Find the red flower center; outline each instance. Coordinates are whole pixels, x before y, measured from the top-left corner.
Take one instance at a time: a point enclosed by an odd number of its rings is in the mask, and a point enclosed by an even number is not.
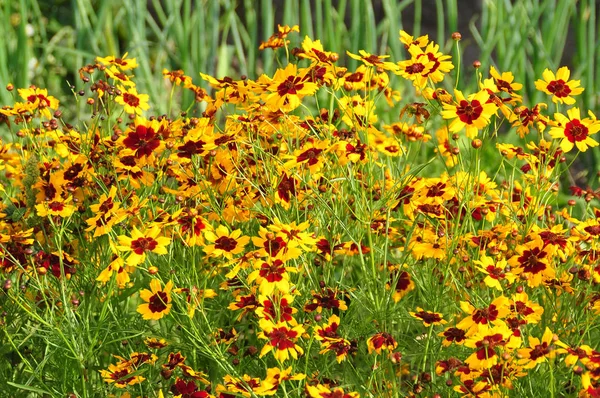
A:
[[[550,348],[549,348],[547,343],[545,342],[543,343],[535,346],[531,352],[530,353],[530,358],[533,360],[544,356],[550,353]]]
[[[284,95],[291,94],[295,94],[304,87],[304,83],[300,83],[301,79],[300,77],[288,76],[287,79],[278,86],[277,89],[279,96],[283,97]]]
[[[141,237],[131,242],[131,247],[136,255],[143,255],[146,251],[150,251],[154,250],[157,246],[158,242],[152,238]]]
[[[523,267],[525,272],[529,272],[533,274],[539,273],[546,269],[546,264],[540,261],[540,259],[545,257],[546,253],[537,248],[532,249],[524,251],[523,255],[518,258],[519,262]]]
[[[492,321],[496,320],[498,315],[498,311],[495,305],[492,304],[487,308],[476,310],[472,317],[473,321],[476,323],[485,324]]]
[[[296,338],[297,332],[288,329],[284,327],[279,328],[274,328],[269,335],[270,340],[270,344],[280,350],[283,350],[294,347],[294,343],[291,340],[291,338]]]
[[[425,311],[421,311],[417,313],[414,314],[421,319],[426,323],[431,324],[436,322],[440,322],[442,319],[438,314],[430,312]]]
[[[123,101],[128,105],[132,107],[138,107],[140,103],[140,102],[139,98],[132,94],[126,92],[124,93],[123,94]]]
[[[425,66],[421,63],[415,63],[411,65],[410,65],[405,68],[406,73],[411,74],[418,74],[422,72],[425,68]]]
[[[166,310],[167,308],[168,297],[166,293],[164,292],[158,292],[151,297],[150,296],[149,304],[149,310],[155,313],[158,312],[162,312]]]
[[[319,154],[323,151],[320,149],[314,148],[310,148],[304,152],[299,155],[296,160],[299,163],[304,161],[308,161],[308,164],[312,166],[318,162],[318,158]]]
[[[53,201],[48,205],[51,210],[59,212],[63,210],[65,206],[64,203],[55,201]]]
[[[286,271],[283,262],[280,260],[274,260],[273,264],[263,263],[260,270],[259,275],[264,278],[266,278],[268,282],[272,283],[281,281],[283,279],[283,275]]]
[[[566,84],[564,80],[560,79],[559,80],[555,80],[550,82],[547,86],[548,91],[558,97],[568,97],[571,92],[571,91],[570,87]]]
[[[566,138],[572,143],[580,141],[584,141],[588,136],[588,129],[585,125],[581,124],[579,120],[575,119],[566,124],[564,133]]]
[[[280,237],[276,237],[275,239],[267,239],[264,243],[264,247],[266,252],[272,257],[276,257],[279,252],[286,246],[286,242]]]
[[[160,145],[160,141],[157,137],[157,135],[153,129],[142,125],[137,126],[135,131],[131,131],[123,142],[126,147],[135,151],[135,157],[149,156]]]
[[[478,100],[474,100],[470,102],[466,100],[461,100],[460,104],[457,108],[456,112],[462,122],[466,124],[471,124],[479,118],[483,111],[483,107]]]
[[[220,236],[215,242],[215,249],[219,249],[225,251],[230,252],[235,249],[237,245],[237,241],[235,239],[225,236]]]

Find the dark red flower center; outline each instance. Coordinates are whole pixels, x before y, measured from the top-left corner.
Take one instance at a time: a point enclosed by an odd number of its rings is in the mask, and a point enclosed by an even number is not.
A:
[[[425,66],[421,63],[413,63],[415,64],[408,65],[405,69],[406,73],[411,74],[418,74],[422,72],[425,68]]]
[[[227,252],[231,252],[233,250],[237,247],[237,242],[235,239],[225,236],[220,236],[215,242],[215,249],[218,249],[223,250]]]
[[[288,94],[294,94],[303,89],[304,85],[301,81],[301,77],[288,76],[286,80],[281,83],[277,88],[278,94],[282,97]]]
[[[319,154],[323,151],[320,149],[314,148],[310,148],[299,155],[296,160],[299,163],[304,161],[308,161],[308,164],[311,166],[317,163],[318,162],[318,158]]]
[[[571,92],[571,91],[570,87],[566,84],[564,80],[560,79],[559,80],[555,80],[550,82],[547,86],[547,90],[553,94],[558,97],[568,97]]]
[[[425,323],[430,324],[437,322],[439,322],[442,320],[441,316],[435,313],[425,311],[422,311],[415,313],[416,316],[424,321]]]
[[[544,356],[550,353],[550,348],[546,342],[542,342],[544,343],[535,346],[530,353],[530,358],[533,360]]]
[[[269,333],[269,337],[271,346],[275,347],[280,350],[283,350],[294,347],[294,342],[290,339],[297,337],[297,331],[289,330],[285,327],[275,328]]]
[[[138,97],[132,94],[126,92],[124,93],[123,94],[123,101],[128,105],[132,107],[138,107],[140,103],[140,101]]]
[[[50,202],[48,206],[53,211],[59,212],[63,210],[65,206],[65,204],[61,202],[55,201],[51,202]]]
[[[167,293],[160,291],[162,292],[157,292],[157,293],[150,297],[149,304],[149,308],[153,313],[166,311],[165,310],[167,309],[167,305],[168,299]]]
[[[160,142],[154,130],[142,125],[137,126],[135,131],[131,131],[123,142],[126,147],[135,151],[135,157],[149,156],[160,144]]]
[[[158,242],[152,238],[142,237],[131,242],[131,247],[136,255],[143,255],[146,251],[150,251],[154,250],[157,246]]]
[[[566,138],[572,143],[586,140],[588,136],[588,128],[584,125],[578,120],[574,119],[566,124],[564,132]]]
[[[283,262],[280,260],[274,260],[273,264],[263,263],[259,273],[261,277],[266,278],[267,281],[271,283],[280,281],[283,279],[283,275],[286,271]]]
[[[498,311],[495,305],[491,304],[488,308],[480,309],[476,310],[472,316],[472,318],[475,323],[484,324],[496,320],[498,315]]]
[[[546,269],[546,264],[539,260],[545,257],[546,253],[537,248],[533,249],[524,251],[522,256],[518,258],[519,262],[523,267],[525,272],[529,272],[533,274],[539,273]]]
[[[471,124],[480,117],[483,111],[483,107],[478,100],[474,100],[470,102],[466,100],[462,100],[457,108],[456,112],[462,122],[466,124]]]
[[[277,237],[273,239],[269,239],[265,240],[264,245],[265,251],[272,257],[276,257],[279,252],[286,246],[286,242],[280,237]]]

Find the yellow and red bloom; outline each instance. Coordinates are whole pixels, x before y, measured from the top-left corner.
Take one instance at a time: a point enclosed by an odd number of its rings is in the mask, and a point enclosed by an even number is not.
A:
[[[569,81],[570,75],[570,71],[568,67],[562,67],[557,70],[556,76],[550,69],[545,69],[542,75],[543,79],[538,79],[535,83],[536,89],[552,96],[552,101],[555,103],[563,103],[567,105],[573,105],[576,101],[572,96],[581,94],[584,90],[584,88],[580,87],[580,80],[573,80]]]
[[[423,310],[421,307],[417,307],[416,312],[408,312],[412,317],[420,320],[423,322],[424,326],[428,327],[432,325],[440,325],[448,323],[443,319],[443,315],[441,313],[437,313]]]
[[[205,253],[212,257],[217,257],[222,256],[230,260],[236,255],[240,254],[244,251],[244,247],[249,243],[250,237],[242,235],[242,231],[238,229],[230,232],[225,225],[220,225],[215,231],[207,230],[204,234],[206,241],[211,242],[212,243],[207,245],[203,248]]]
[[[267,48],[275,49],[283,47],[288,45],[290,40],[286,40],[287,36],[292,32],[299,32],[299,26],[297,25],[290,27],[286,25],[282,26],[278,24],[278,31],[273,34],[266,42],[262,42],[260,46],[259,45],[259,50],[263,50]]]
[[[169,313],[172,306],[171,291],[173,287],[172,281],[169,281],[163,289],[160,282],[156,279],[153,279],[150,283],[150,290],[145,289],[140,292],[140,298],[147,303],[141,304],[137,307],[137,312],[142,314],[144,320],[156,320],[160,319]]]
[[[296,65],[290,63],[283,69],[278,69],[273,77],[272,81],[268,87],[269,92],[264,98],[265,103],[272,111],[280,110],[284,112],[289,112],[300,106],[302,98],[308,95],[312,95],[318,90],[318,85],[310,81],[310,75],[308,75],[306,69],[302,69],[298,70]]]
[[[473,261],[479,266],[475,267],[485,274],[484,283],[489,287],[502,291],[503,289],[500,281],[507,280],[509,284],[513,283],[516,277],[510,271],[506,271],[508,265],[506,260],[493,261],[495,260],[493,258],[483,255],[480,260]]]
[[[126,113],[130,114],[134,114],[141,115],[143,111],[148,110],[150,106],[148,105],[149,96],[146,94],[139,94],[134,86],[127,89],[123,86],[119,86],[120,94],[115,97],[115,102],[123,106]]]
[[[303,355],[304,351],[296,342],[302,335],[305,331],[301,325],[297,325],[293,327],[289,326],[287,322],[281,322],[276,324],[264,318],[259,321],[259,325],[262,331],[258,333],[258,337],[262,339],[267,339],[268,341],[260,352],[260,358],[272,351],[274,356],[279,362],[283,362],[291,357],[297,359],[299,355]]]
[[[54,97],[48,95],[47,89],[43,89],[37,88],[32,87],[27,89],[19,89],[18,92],[21,97],[27,101],[27,105],[30,111],[37,110],[45,117],[50,120],[52,117],[50,110],[57,110],[59,106],[59,101]]]
[[[449,132],[458,132],[465,128],[467,137],[472,139],[476,137],[479,131],[487,126],[490,122],[490,118],[496,113],[497,109],[496,105],[492,103],[488,103],[489,94],[486,90],[482,90],[477,93],[465,98],[461,91],[455,90],[456,104],[443,104],[444,109],[441,113],[444,119],[452,120],[449,127]]]
[[[364,65],[372,67],[381,68],[384,70],[396,71],[398,67],[395,63],[387,61],[383,61],[391,56],[387,55],[382,56],[370,54],[363,50],[359,50],[359,55],[352,53],[348,51],[346,52],[348,56],[356,60],[362,61]]]
[[[113,65],[119,68],[123,71],[136,68],[138,66],[137,62],[135,58],[126,59],[129,53],[126,53],[120,58],[114,56],[100,57],[96,57],[96,61],[101,63],[105,65]]]
[[[529,347],[520,349],[517,351],[521,359],[518,363],[526,369],[530,369],[547,360],[554,357],[556,353],[554,344],[558,342],[558,337],[552,333],[552,332],[547,326],[541,340],[533,336],[529,336]]]
[[[518,245],[515,250],[517,254],[513,256],[508,260],[508,264],[512,267],[512,273],[518,275],[527,280],[528,286],[533,287],[539,286],[543,281],[555,278],[555,269],[551,262],[552,257],[555,251],[554,246],[546,246],[540,236],[522,245]]]
[[[106,383],[113,384],[118,388],[123,388],[143,382],[145,378],[141,376],[134,376],[135,369],[129,364],[126,363],[110,364],[107,370],[100,370],[100,373]]]
[[[355,392],[346,392],[341,388],[337,387],[330,387],[320,384],[318,384],[315,386],[307,384],[306,386],[306,390],[308,397],[313,398],[358,398],[361,396]]]
[[[69,204],[72,200],[71,195],[67,199],[63,199],[60,197],[56,197],[55,199],[38,204],[35,206],[38,216],[42,217],[51,216],[65,218],[69,217],[76,211],[76,206]]]
[[[554,116],[557,126],[550,129],[549,134],[556,139],[560,139],[560,147],[565,152],[569,152],[575,145],[580,152],[584,152],[590,147],[597,147],[599,143],[589,136],[595,134],[600,130],[600,122],[594,117],[581,119],[580,112],[578,108],[567,109],[567,117],[560,113],[555,113]]]
[[[380,354],[382,350],[392,351],[396,349],[398,344],[392,335],[386,332],[379,332],[372,336],[367,339],[367,345],[369,354],[373,352]]]
[[[171,241],[168,237],[158,237],[161,233],[160,227],[156,226],[142,232],[135,227],[132,230],[131,237],[123,235],[118,237],[119,246],[116,247],[121,251],[130,252],[130,253],[127,259],[127,265],[134,266],[141,264],[145,261],[147,253],[151,252],[163,255],[168,253],[167,248]]]
[[[269,295],[276,289],[280,292],[285,294],[290,292],[289,279],[289,272],[297,272],[297,269],[293,267],[286,267],[284,262],[279,259],[271,259],[267,261],[258,261],[256,264],[257,269],[248,276],[248,283],[256,282],[259,286],[260,292],[265,295]]]

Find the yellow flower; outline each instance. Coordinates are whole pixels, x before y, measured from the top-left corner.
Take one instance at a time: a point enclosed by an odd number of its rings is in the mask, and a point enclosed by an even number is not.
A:
[[[133,266],[141,264],[145,261],[147,252],[153,252],[157,254],[167,254],[168,252],[166,246],[172,241],[166,237],[159,237],[161,232],[159,227],[156,226],[143,233],[133,226],[131,237],[122,235],[118,237],[119,245],[117,248],[121,251],[130,251],[131,252],[127,260],[127,265]]]
[[[140,298],[147,303],[141,304],[137,307],[137,312],[142,314],[144,320],[156,320],[160,319],[169,313],[172,306],[171,301],[171,291],[173,287],[172,281],[169,281],[166,285],[164,289],[161,288],[161,284],[157,279],[153,279],[150,283],[150,290],[145,289],[140,292]]]
[[[598,142],[593,139],[589,136],[600,131],[600,124],[591,113],[592,118],[581,119],[580,112],[578,108],[567,109],[567,117],[560,113],[555,113],[554,116],[558,126],[550,129],[549,133],[552,138],[561,139],[560,144],[561,149],[565,152],[569,152],[575,145],[582,153],[590,147],[598,146]]]
[[[495,114],[497,110],[496,104],[491,103],[487,103],[489,98],[489,94],[486,90],[482,90],[475,94],[465,98],[461,91],[455,89],[456,104],[443,104],[444,109],[441,113],[444,119],[453,119],[449,127],[449,132],[458,132],[465,128],[467,137],[476,138],[478,131],[486,127],[490,122],[491,116]]]
[[[115,96],[115,101],[119,104],[124,106],[125,112],[129,114],[134,114],[141,115],[143,110],[148,110],[149,108],[148,101],[150,97],[146,94],[139,94],[134,86],[126,90],[123,86],[119,86],[119,89],[122,93],[116,97]]]
[[[245,247],[250,240],[250,237],[246,236],[242,236],[241,230],[235,230],[231,232],[228,231],[227,227],[220,225],[214,232],[209,230],[204,233],[205,239],[210,242],[214,243],[204,247],[204,252],[213,257],[223,256],[231,261],[232,257],[243,252]]]
[[[580,80],[573,80],[569,81],[570,71],[567,67],[562,67],[557,70],[556,77],[553,72],[546,68],[542,74],[543,80],[540,79],[535,82],[535,88],[549,95],[552,95],[552,101],[555,103],[563,103],[567,105],[571,105],[575,103],[575,100],[572,96],[581,94],[584,90],[584,88],[580,87]]]
[[[122,58],[118,58],[113,56],[101,57],[96,57],[96,61],[101,63],[105,65],[113,65],[119,68],[123,71],[136,68],[138,66],[137,62],[135,58],[127,59],[128,53],[125,53]]]
[[[76,207],[69,204],[73,197],[69,197],[65,200],[59,197],[58,197],[53,200],[46,202],[41,203],[35,206],[38,216],[42,217],[51,216],[58,216],[62,218],[68,217],[72,215],[76,209]]]

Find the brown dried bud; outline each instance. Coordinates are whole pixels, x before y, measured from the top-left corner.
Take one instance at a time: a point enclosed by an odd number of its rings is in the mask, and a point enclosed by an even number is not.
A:
[[[459,32],[454,32],[453,34],[452,32],[451,38],[452,36],[452,40],[456,41],[460,41],[462,37],[461,33]]]

